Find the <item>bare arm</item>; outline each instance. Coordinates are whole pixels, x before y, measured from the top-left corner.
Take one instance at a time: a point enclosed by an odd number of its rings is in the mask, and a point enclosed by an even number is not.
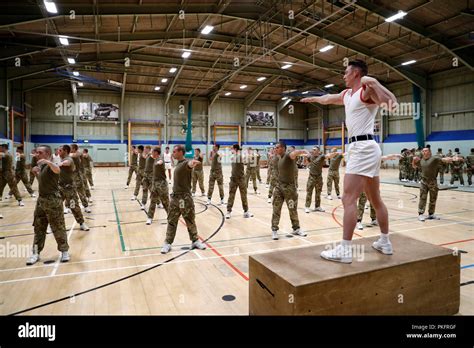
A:
[[[193,168],[199,164],[200,163],[201,163],[200,161],[196,160],[193,159],[193,160],[188,161],[188,164],[189,168]]]
[[[67,159],[65,160],[60,162],[59,167],[67,166],[71,166],[72,163],[71,160]]]
[[[363,76],[361,80],[361,84],[366,87],[362,92],[363,99],[368,100],[369,98],[373,100],[375,104],[376,104],[390,111],[397,105],[397,100],[394,94],[382,85],[379,81],[374,78],[367,76]]]
[[[308,151],[306,150],[293,150],[289,155],[292,160],[295,160],[297,156],[308,156]]]
[[[322,96],[310,97],[304,98],[300,100],[300,102],[307,103],[315,102],[324,105],[332,104],[335,105],[344,105],[343,98],[342,99],[343,93],[344,91],[338,94],[327,94]]]
[[[337,156],[338,155],[340,154],[337,152],[333,153],[330,153],[325,155],[325,158],[328,159],[332,159],[332,158]]]
[[[382,163],[384,161],[398,159],[402,157],[402,155],[400,154],[389,154],[391,155],[382,156],[381,159]]]
[[[42,159],[38,161],[39,166],[40,165],[44,163],[48,165],[51,170],[56,174],[59,174],[60,172],[60,168],[54,163],[48,160]]]

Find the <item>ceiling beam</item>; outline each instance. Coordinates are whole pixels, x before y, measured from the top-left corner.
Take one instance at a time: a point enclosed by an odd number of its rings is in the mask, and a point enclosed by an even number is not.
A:
[[[245,107],[248,107],[255,102],[255,101],[269,85],[275,81],[280,77],[278,76],[272,76],[266,80],[254,90],[251,94],[246,97],[244,103]]]

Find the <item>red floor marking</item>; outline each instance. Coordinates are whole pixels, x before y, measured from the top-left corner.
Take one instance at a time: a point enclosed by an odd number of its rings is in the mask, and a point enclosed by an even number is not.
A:
[[[342,227],[343,227],[343,223],[342,225],[337,219],[335,215],[335,212],[338,208],[343,206],[342,204],[340,205],[335,207],[332,212],[332,217],[337,224]],[[355,232],[353,234],[359,237],[362,237],[362,235],[360,235]]]
[[[443,246],[453,244],[461,243],[470,241],[474,241],[474,237],[473,239],[460,240],[446,243],[440,244],[437,246]]]

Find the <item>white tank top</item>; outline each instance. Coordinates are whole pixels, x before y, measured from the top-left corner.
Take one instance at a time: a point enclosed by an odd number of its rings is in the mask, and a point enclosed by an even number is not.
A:
[[[370,134],[374,135],[374,127],[375,117],[379,108],[371,99],[367,100],[363,100],[362,92],[365,87],[363,86],[353,93],[352,94],[352,89],[345,89],[342,96],[345,108],[346,120],[346,124],[348,131],[348,137]]]
[[[171,153],[164,153],[163,158],[164,156],[164,162],[166,163],[170,163],[171,161]]]

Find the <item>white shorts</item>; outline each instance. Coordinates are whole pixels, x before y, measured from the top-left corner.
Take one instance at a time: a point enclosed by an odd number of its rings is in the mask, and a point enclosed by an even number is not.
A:
[[[373,178],[374,177],[379,176],[381,161],[381,149],[375,140],[366,140],[364,141],[360,141],[354,142],[348,145],[348,149],[346,159],[347,164],[345,174],[355,174]]]
[[[165,169],[172,169],[172,163],[170,162],[165,162]]]

